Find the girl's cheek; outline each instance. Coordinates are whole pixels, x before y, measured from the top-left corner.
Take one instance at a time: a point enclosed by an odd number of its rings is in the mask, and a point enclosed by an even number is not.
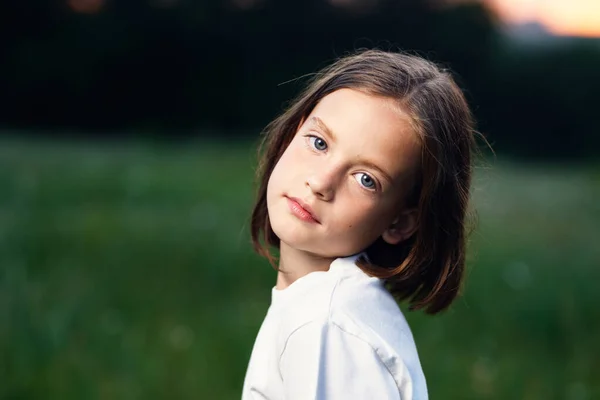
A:
[[[288,148],[282,157],[286,159],[284,161],[287,167],[292,167],[303,161],[302,160],[307,157],[304,153],[307,151],[302,144],[303,143],[293,142]]]

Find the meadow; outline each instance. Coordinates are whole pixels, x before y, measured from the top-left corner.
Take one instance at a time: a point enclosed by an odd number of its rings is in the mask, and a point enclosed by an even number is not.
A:
[[[137,142],[108,143],[64,141],[47,142],[1,139],[0,144],[0,400],[150,399],[238,399],[253,341],[269,303],[276,274],[268,263],[252,253],[248,230],[253,191],[254,144],[249,142],[214,142],[179,145]],[[436,316],[407,312],[418,346],[432,399],[600,399],[600,165],[521,164],[498,157],[477,168],[473,197],[478,218],[470,240],[469,265],[462,297],[447,312]]]

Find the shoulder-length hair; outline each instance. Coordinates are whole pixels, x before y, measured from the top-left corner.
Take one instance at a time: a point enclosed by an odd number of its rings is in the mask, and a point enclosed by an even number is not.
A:
[[[276,164],[295,135],[299,127],[322,98],[335,91],[344,88],[354,89],[369,94],[394,99],[404,112],[408,114],[421,145],[421,163],[413,193],[408,197],[409,205],[418,209],[418,228],[411,238],[392,246],[379,239],[365,250],[367,257],[359,260],[358,266],[368,274],[385,280],[387,289],[399,300],[409,300],[410,309],[425,309],[427,313],[434,314],[448,307],[458,294],[461,284],[465,262],[467,221],[472,170],[472,154],[475,149],[475,134],[473,118],[464,95],[449,72],[420,57],[377,50],[366,50],[341,58],[315,75],[308,85],[281,115],[274,120],[265,128],[263,140],[259,149],[259,163],[257,171],[258,191],[251,219],[251,232],[254,249],[276,266],[270,247],[279,248],[279,239],[270,226],[266,197],[268,180]]]

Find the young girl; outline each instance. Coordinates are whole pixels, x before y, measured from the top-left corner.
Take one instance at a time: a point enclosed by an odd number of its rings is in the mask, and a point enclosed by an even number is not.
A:
[[[370,49],[341,59],[319,73],[287,110],[267,127],[258,174],[260,185],[252,217],[252,237],[256,250],[276,265],[269,248],[279,249],[277,282],[272,291],[272,302],[255,342],[244,383],[242,399],[254,399],[427,399],[427,387],[412,334],[395,300],[408,300],[412,309],[423,309],[432,314],[447,308],[459,291],[465,259],[465,227],[472,167],[470,158],[475,145],[472,117],[462,93],[448,73],[422,58]]]

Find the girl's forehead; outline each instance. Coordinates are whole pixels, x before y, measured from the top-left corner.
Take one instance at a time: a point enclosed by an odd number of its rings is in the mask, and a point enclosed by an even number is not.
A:
[[[401,107],[397,99],[389,97],[374,95],[355,89],[343,88],[345,89],[339,89],[323,97],[315,106],[309,117],[321,114],[326,114],[330,124],[351,124],[359,126],[366,130],[388,128],[392,126],[403,131],[412,130],[410,123],[410,116]]]

